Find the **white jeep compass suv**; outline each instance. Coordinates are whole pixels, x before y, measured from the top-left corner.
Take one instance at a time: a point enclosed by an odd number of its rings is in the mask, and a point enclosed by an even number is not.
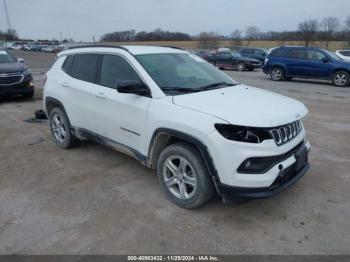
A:
[[[224,73],[202,59],[183,50],[171,47],[131,46],[118,47],[104,46],[87,46],[70,49],[59,53],[56,61],[47,74],[43,99],[45,111],[50,121],[50,127],[55,143],[62,148],[70,148],[80,139],[93,140],[133,156],[147,166],[156,169],[162,189],[170,200],[179,206],[186,208],[197,208],[209,201],[216,191],[225,202],[240,201],[253,198],[262,198],[272,196],[291,186],[303,176],[309,168],[308,159],[309,143],[305,138],[305,131],[301,120],[307,113],[306,107],[300,102],[271,92],[237,83]]]

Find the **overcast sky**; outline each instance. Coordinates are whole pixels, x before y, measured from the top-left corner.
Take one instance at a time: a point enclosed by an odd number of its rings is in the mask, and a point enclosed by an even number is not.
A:
[[[221,34],[228,34],[236,29],[244,29],[249,25],[258,26],[262,31],[275,30],[294,30],[299,22],[308,18],[321,19],[326,16],[336,16],[343,20],[350,14],[350,0],[73,0],[6,0],[12,25],[21,38],[54,38],[59,39],[61,31],[64,38],[72,38],[76,40],[91,41],[93,33],[97,39],[106,32],[134,29],[138,31],[144,30],[148,31],[158,28],[166,30],[182,31],[191,34],[196,34],[202,31],[215,31]],[[3,0],[0,0],[0,30],[7,29],[3,4]]]

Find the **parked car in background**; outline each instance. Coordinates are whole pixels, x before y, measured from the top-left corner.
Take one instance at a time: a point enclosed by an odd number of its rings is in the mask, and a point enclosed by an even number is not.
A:
[[[41,51],[45,53],[53,53],[55,51],[55,47],[53,46],[46,46],[42,47]]]
[[[62,51],[48,73],[44,88],[43,102],[53,140],[60,147],[66,149],[73,146],[79,138],[93,140],[133,156],[146,166],[156,170],[161,187],[170,201],[183,208],[197,208],[208,202],[216,192],[227,202],[245,199],[270,197],[290,187],[303,177],[309,168],[308,155],[310,147],[302,121],[308,110],[303,104],[293,99],[257,88],[239,84],[229,77],[197,56],[176,48],[148,46],[126,46],[120,47],[90,46]]]
[[[346,61],[350,62],[350,50],[338,50],[334,53],[342,59]]]
[[[264,73],[270,75],[271,79],[275,81],[288,80],[292,79],[293,77],[300,78],[316,79],[331,80],[335,86],[342,87],[348,87],[350,80],[350,63],[343,60],[333,53],[325,49],[309,47],[282,47],[272,51],[272,52],[267,58],[263,69]]]
[[[262,62],[256,59],[249,58],[247,57],[243,57],[240,53],[236,52],[218,52],[214,54],[213,54],[211,58],[210,57],[209,62],[215,65],[220,69],[234,69],[240,71],[248,70],[251,71],[262,66]]]
[[[263,64],[268,53],[269,52],[265,49],[259,48],[242,48],[244,49],[240,49],[240,51],[239,51],[242,56],[256,59],[260,60]]]
[[[220,49],[219,47],[217,51],[220,52],[231,52],[230,48],[228,48],[220,47]]]
[[[33,78],[31,73],[26,66],[22,63],[24,59],[17,59],[5,49],[0,49],[0,96],[21,95],[28,98],[33,97],[34,93],[34,87]]]
[[[196,49],[195,54],[198,56],[202,58],[207,61],[209,61],[210,60],[212,55],[214,55],[208,50],[197,50]]]

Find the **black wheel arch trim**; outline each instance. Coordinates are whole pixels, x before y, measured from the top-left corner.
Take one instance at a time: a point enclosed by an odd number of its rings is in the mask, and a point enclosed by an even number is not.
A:
[[[45,110],[46,112],[44,112],[48,115],[46,116],[49,117],[49,112],[47,112],[48,104],[51,102],[52,102],[59,105],[60,107],[66,114],[67,115],[64,105],[57,99],[49,96],[45,98]]]
[[[206,145],[201,141],[197,138],[191,135],[182,132],[177,130],[166,128],[159,128],[154,131],[151,139],[149,144],[148,155],[148,160],[150,164],[151,159],[150,159],[152,152],[153,147],[157,144],[156,139],[161,135],[168,135],[182,140],[194,145],[199,150],[209,172],[210,176],[212,176],[214,180],[215,184],[220,183],[219,177],[212,158]]]

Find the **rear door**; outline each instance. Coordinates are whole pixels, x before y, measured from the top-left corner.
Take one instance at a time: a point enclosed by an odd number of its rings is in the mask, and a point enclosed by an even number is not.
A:
[[[309,62],[307,59],[307,50],[297,48],[299,49],[292,49],[288,52],[287,57],[287,59],[283,59],[287,70],[287,75],[298,76],[304,77],[307,76],[306,70],[307,71],[309,67]]]
[[[82,128],[90,130],[94,128],[92,117],[92,101],[94,94],[94,87],[96,86],[98,65],[101,56],[97,54],[77,54],[68,56],[63,64],[62,69],[66,74],[62,79],[58,79],[59,85],[61,86],[63,103],[72,126],[78,128]]]
[[[144,148],[147,110],[152,98],[138,95],[119,93],[116,88],[119,82],[124,81],[129,81],[133,80],[142,81],[140,76],[124,57],[112,54],[106,54],[102,57],[100,69],[99,85],[94,88],[95,94],[93,101],[94,121],[96,132],[100,135],[122,145],[133,149],[139,152],[143,152]]]

